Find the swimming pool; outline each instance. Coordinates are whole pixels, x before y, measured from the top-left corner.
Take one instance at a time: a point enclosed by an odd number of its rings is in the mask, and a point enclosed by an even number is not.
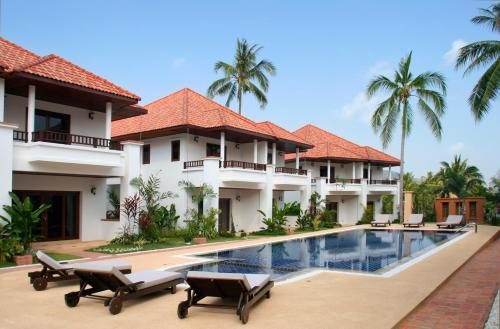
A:
[[[296,275],[316,270],[331,270],[364,273],[381,274],[391,268],[417,256],[421,255],[462,234],[450,231],[418,230],[384,230],[357,229],[325,235],[291,240],[197,255],[207,261],[203,263],[180,268],[176,270],[184,274],[191,270],[195,271],[270,274],[275,281],[281,281]]]

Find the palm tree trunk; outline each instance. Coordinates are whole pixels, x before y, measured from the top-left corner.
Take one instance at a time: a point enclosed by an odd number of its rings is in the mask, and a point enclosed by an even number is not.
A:
[[[242,93],[240,87],[238,90],[238,112],[241,116],[242,104]]]
[[[406,126],[407,125],[406,118],[407,120],[406,113],[406,102],[403,106],[402,125],[401,134],[400,157],[400,173],[399,196],[398,204],[399,210],[399,219],[402,224],[404,220],[404,204],[403,206],[404,199],[403,195],[404,187],[404,154],[405,148]]]

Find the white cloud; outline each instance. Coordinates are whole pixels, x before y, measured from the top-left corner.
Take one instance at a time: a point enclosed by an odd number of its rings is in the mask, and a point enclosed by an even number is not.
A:
[[[177,68],[185,64],[188,61],[184,58],[176,58],[172,63],[172,67]]]
[[[448,65],[453,65],[456,61],[458,55],[458,51],[467,44],[464,40],[460,39],[458,39],[454,41],[453,42],[450,49],[443,55],[443,57],[445,61]]]
[[[373,113],[378,105],[382,100],[382,95],[375,95],[369,99],[364,90],[359,92],[352,98],[350,102],[344,105],[341,110],[341,117],[345,119],[350,119],[357,118],[364,123],[369,124]],[[368,79],[372,79],[378,75],[383,75],[391,77],[391,75],[394,70],[393,65],[387,61],[378,61],[367,70],[367,75]]]
[[[368,124],[370,121],[371,117],[377,106],[381,101],[380,96],[375,96],[369,99],[368,98],[365,92],[360,92],[355,95],[351,101],[343,106],[341,112],[342,117],[346,119],[350,119],[354,117],[359,117],[361,121]]]
[[[464,149],[465,145],[463,142],[458,142],[448,147],[448,152],[453,154],[457,154],[458,153],[462,150]]]

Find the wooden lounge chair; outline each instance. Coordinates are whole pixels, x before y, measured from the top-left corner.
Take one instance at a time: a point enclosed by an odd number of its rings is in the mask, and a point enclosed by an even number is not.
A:
[[[110,269],[115,266],[124,273],[131,273],[131,266],[127,261],[119,259],[95,261],[82,263],[76,263],[58,262],[48,255],[41,251],[37,251],[36,255],[35,255],[39,263],[43,266],[42,270],[28,273],[28,277],[30,278],[30,282],[35,290],[39,291],[46,290],[48,282],[56,282],[61,281],[76,280],[77,276],[74,273],[75,268],[87,268]]]
[[[375,226],[384,226],[391,225],[392,217],[392,215],[390,214],[375,214],[375,216],[374,220],[370,223],[372,227]]]
[[[461,215],[450,215],[446,218],[448,219],[444,222],[441,222],[436,224],[439,228],[444,227],[449,228],[453,228],[461,225],[461,224],[463,220],[463,216]]]
[[[178,316],[181,320],[186,317],[188,313],[188,309],[193,306],[203,307],[230,308],[236,309],[236,313],[240,318],[243,324],[247,323],[249,316],[250,309],[254,304],[265,296],[270,299],[270,291],[274,284],[269,275],[257,274],[222,273],[189,271],[187,275],[186,281],[190,286],[187,290],[187,300],[182,302],[178,306]],[[200,304],[199,301],[206,297],[234,298],[238,300],[237,304],[228,305],[212,304]]]
[[[80,278],[80,291],[65,294],[65,302],[68,307],[76,307],[81,297],[95,299],[103,300],[105,306],[109,306],[109,312],[114,315],[120,313],[123,305],[123,301],[152,293],[166,290],[170,290],[172,294],[176,294],[176,285],[185,282],[180,273],[163,271],[145,271],[128,274],[124,274],[114,267],[110,270],[75,269],[75,275]],[[106,290],[110,290],[115,293],[110,297],[95,294]]]
[[[423,221],[423,214],[411,214],[407,221],[403,223],[404,227],[412,227],[417,226],[415,227],[420,227],[420,225],[425,226],[425,224]]]

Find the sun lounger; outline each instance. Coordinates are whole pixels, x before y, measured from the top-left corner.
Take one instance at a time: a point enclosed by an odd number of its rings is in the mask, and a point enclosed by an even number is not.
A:
[[[375,216],[374,220],[370,223],[372,227],[373,226],[382,226],[391,225],[392,217],[392,215],[390,214],[375,214]]]
[[[403,223],[404,227],[411,227],[413,226],[420,227],[420,225],[425,226],[425,224],[423,221],[423,214],[411,214],[407,221]]]
[[[131,273],[131,266],[127,261],[119,259],[113,259],[80,263],[76,262],[77,263],[58,262],[48,255],[41,251],[37,251],[36,255],[35,255],[39,262],[44,267],[39,271],[35,271],[28,273],[30,280],[30,282],[35,290],[39,291],[46,290],[48,282],[53,282],[73,280],[78,279],[74,273],[75,268],[87,268],[110,269],[114,266],[124,273]]]
[[[461,215],[450,215],[446,218],[448,219],[444,222],[442,222],[435,224],[440,228],[442,227],[453,228],[461,225],[463,218],[463,216]]]
[[[114,267],[110,270],[75,269],[75,275],[80,278],[81,282],[79,291],[69,293],[65,295],[65,302],[68,307],[76,307],[82,297],[87,298],[103,300],[105,306],[109,306],[109,312],[114,315],[120,313],[123,305],[123,301],[156,292],[168,290],[173,294],[176,292],[176,285],[185,282],[180,273],[163,271],[145,271],[128,274],[123,274],[118,268]],[[107,290],[114,292],[113,297],[102,296],[95,294]]]
[[[202,307],[231,308],[236,309],[236,313],[244,325],[248,321],[250,309],[255,303],[265,296],[270,299],[270,291],[274,284],[269,275],[257,274],[221,273],[189,271],[187,275],[186,281],[190,286],[187,290],[187,300],[180,303],[178,307],[178,316],[181,320],[186,317],[188,313],[188,309],[193,306]],[[198,302],[205,297],[233,298],[238,300],[237,304],[228,305],[226,304],[202,304]]]

